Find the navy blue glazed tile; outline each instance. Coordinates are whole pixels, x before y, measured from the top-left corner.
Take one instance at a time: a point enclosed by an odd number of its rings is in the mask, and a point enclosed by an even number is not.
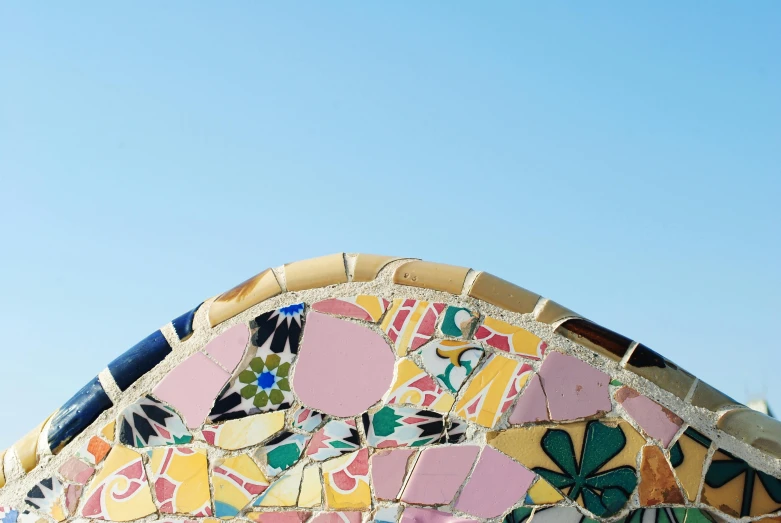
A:
[[[97,377],[95,377],[81,389],[57,411],[52,420],[48,434],[48,443],[52,452],[56,454],[75,437],[79,434],[98,418],[101,413],[110,408],[113,404],[104,390]]]
[[[202,304],[202,303],[193,309],[172,320],[172,323],[175,331],[180,340],[183,340],[189,336],[193,331],[192,327],[193,323],[193,319],[196,312]]]
[[[160,330],[151,334],[108,364],[108,368],[120,390],[124,391],[131,386],[134,382],[153,368],[165,358],[173,350]]]

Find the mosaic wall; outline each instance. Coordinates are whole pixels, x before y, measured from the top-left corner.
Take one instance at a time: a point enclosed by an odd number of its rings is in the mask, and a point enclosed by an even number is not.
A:
[[[370,255],[337,254],[269,270],[181,315],[125,352],[36,429],[0,455],[0,522],[126,521],[207,522],[236,519],[260,523],[345,523],[567,522],[600,521],[648,522],[781,521],[781,424],[732,400],[645,346],[591,322],[552,301],[483,272],[440,264]]]

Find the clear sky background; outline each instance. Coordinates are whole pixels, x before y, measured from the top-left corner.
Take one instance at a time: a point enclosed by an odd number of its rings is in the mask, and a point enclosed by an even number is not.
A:
[[[51,3],[0,2],[0,316],[3,325],[0,343],[0,448],[8,446],[52,412],[117,355],[172,318],[269,266],[339,251],[403,255],[484,269],[558,301],[598,322],[646,344],[741,401],[763,394],[781,409],[781,305],[781,2],[606,3],[420,2],[318,3],[201,2]]]

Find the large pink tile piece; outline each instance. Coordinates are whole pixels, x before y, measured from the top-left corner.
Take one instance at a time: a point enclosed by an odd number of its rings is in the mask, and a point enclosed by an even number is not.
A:
[[[228,373],[204,354],[199,352],[187,358],[166,375],[160,383],[153,390],[154,395],[173,406],[181,413],[188,428],[199,428],[208,414],[217,396],[230,377]]]
[[[281,512],[249,512],[248,517],[256,523],[303,523],[311,517],[311,511],[283,511]]]
[[[535,374],[532,378],[524,391],[519,398],[512,413],[509,418],[510,423],[516,425],[531,422],[545,421],[549,420],[548,408],[545,394],[539,376]]]
[[[479,452],[479,447],[472,445],[427,448],[422,453],[414,467],[409,481],[404,489],[402,500],[410,503],[433,504],[449,504],[466,478]]]
[[[623,406],[626,411],[648,435],[661,441],[666,448],[669,444],[682,425],[684,421],[672,412],[646,397],[641,395],[631,388],[624,386],[615,393],[616,400]]]
[[[246,350],[250,335],[249,327],[245,324],[237,324],[224,332],[207,344],[203,350],[214,359],[225,369],[229,372],[233,372],[243,357]]]
[[[67,480],[80,485],[84,485],[94,473],[95,469],[79,459],[75,457],[70,457],[59,469],[59,473]]]
[[[476,521],[433,509],[413,507],[407,507],[401,515],[400,523],[471,523]]]
[[[373,455],[371,459],[372,466],[371,467],[372,481],[377,499],[385,500],[397,500],[407,472],[410,459],[416,451],[413,449],[399,449],[379,452]]]
[[[553,351],[547,355],[539,372],[543,389],[547,398],[549,411],[552,421],[569,420],[591,416],[601,412],[609,412],[612,408],[608,387],[610,379],[608,375],[600,371],[577,358]]]
[[[348,512],[325,512],[318,515],[311,519],[310,523],[361,523],[363,513],[355,511],[350,511]]]
[[[325,413],[342,417],[359,415],[381,399],[390,386],[393,377],[395,358],[391,348],[381,336],[370,329],[354,323],[315,312],[309,312],[305,322],[302,345],[300,349],[293,377],[293,391],[306,406]]]
[[[483,451],[469,479],[455,504],[455,508],[468,514],[482,518],[492,518],[498,516],[522,499],[535,477],[535,474],[495,449],[485,446]]]

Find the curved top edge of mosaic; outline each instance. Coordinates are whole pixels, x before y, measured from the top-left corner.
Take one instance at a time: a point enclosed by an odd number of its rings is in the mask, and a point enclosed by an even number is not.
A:
[[[365,513],[374,521],[454,523],[472,521],[652,521],[781,521],[781,422],[742,405],[644,345],[590,321],[555,302],[482,271],[408,258],[341,253],[270,268],[172,320],[123,353],[46,420],[0,455],[0,521],[4,523],[98,519],[117,521],[162,519],[166,514],[191,520],[241,518],[264,523],[358,523]],[[450,467],[434,493],[424,485],[428,473]],[[280,454],[298,453],[286,466],[279,465]],[[197,482],[188,467],[202,468],[206,475]],[[497,502],[496,491],[518,491]]]

